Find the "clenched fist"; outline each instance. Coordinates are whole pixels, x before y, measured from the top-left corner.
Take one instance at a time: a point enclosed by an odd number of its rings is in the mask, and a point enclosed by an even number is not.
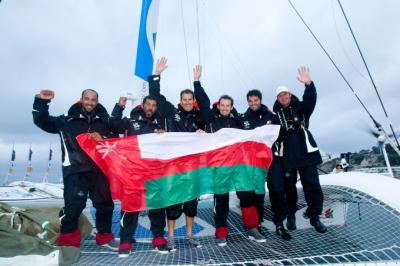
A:
[[[101,136],[98,132],[97,132],[90,133],[91,136],[94,140],[99,141],[103,138]]]
[[[38,94],[39,98],[47,100],[51,100],[53,99],[55,95],[54,91],[50,90],[41,90],[39,96]]]
[[[120,108],[125,108],[127,101],[127,97],[120,97],[118,102],[118,106],[122,107]]]

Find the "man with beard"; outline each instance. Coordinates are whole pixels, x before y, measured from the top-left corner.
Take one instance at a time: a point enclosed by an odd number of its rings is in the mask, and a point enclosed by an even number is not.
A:
[[[297,173],[299,173],[305,197],[308,207],[305,214],[310,220],[310,224],[320,233],[325,233],[327,230],[326,226],[320,221],[319,216],[322,212],[323,202],[323,193],[319,181],[319,177],[317,167],[322,161],[320,153],[316,143],[310,131],[308,130],[310,117],[315,107],[317,98],[316,89],[310,75],[309,69],[301,66],[298,70],[297,80],[305,85],[305,89],[302,101],[292,94],[289,89],[283,86],[278,87],[276,91],[277,99],[274,105],[274,112],[278,115],[282,129],[277,154],[282,157],[285,174],[285,187],[288,209],[287,228],[290,230],[296,230],[296,225],[295,214],[297,210],[297,190],[296,186],[297,178]]]
[[[56,117],[49,115],[49,103],[54,97],[54,92],[50,90],[42,90],[35,98],[33,106],[33,118],[35,125],[47,132],[60,135],[62,154],[62,168],[64,188],[64,207],[60,212],[60,234],[56,243],[62,247],[80,247],[81,239],[81,234],[78,228],[78,223],[79,217],[86,205],[88,194],[96,210],[96,245],[105,246],[115,250],[119,247],[111,232],[112,216],[114,205],[111,197],[108,180],[94,162],[86,155],[77,142],[76,137],[80,134],[89,132],[95,140],[111,136],[111,129],[109,123],[109,116],[106,110],[102,105],[98,103],[98,95],[96,91],[88,89],[83,91],[79,102],[71,106],[67,114]]]
[[[163,57],[157,61],[155,75],[150,76],[148,77],[149,85],[149,95],[157,99],[158,110],[162,116],[166,119],[168,132],[201,132],[205,128],[199,112],[194,106],[194,92],[188,89],[180,91],[180,102],[177,109],[170,102],[166,100],[165,96],[160,93],[160,85],[161,73],[168,67],[166,58]],[[195,217],[197,213],[197,207],[198,201],[196,197],[195,199],[182,203],[167,207],[166,210],[168,226],[168,246],[171,251],[176,251],[174,234],[175,224],[176,220],[184,213],[186,217],[186,233],[185,242],[198,249],[201,245],[192,235],[192,230]]]
[[[147,96],[143,99],[142,106],[138,106],[131,111],[129,118],[127,117],[122,118],[122,114],[127,102],[127,97],[121,97],[115,106],[112,112],[112,117],[110,118],[111,124],[117,133],[130,136],[153,133],[164,133],[164,125],[163,120],[157,111],[157,102],[155,98],[150,96]],[[120,232],[120,236],[119,257],[123,258],[128,257],[133,249],[133,241],[132,237],[137,227],[139,212],[131,212],[121,211]],[[164,237],[166,224],[165,219],[165,208],[149,210],[148,213],[151,225],[150,229],[153,235],[152,245],[154,250],[162,254],[166,254],[170,251],[167,246],[167,242]],[[124,197],[129,197],[129,195],[124,195]]]
[[[206,131],[210,133],[216,132],[222,128],[242,128],[240,120],[236,111],[233,106],[233,100],[230,96],[226,95],[221,96],[217,103],[210,110],[210,100],[200,83],[200,79],[202,72],[201,66],[196,66],[194,70],[194,89],[195,97],[199,104],[201,114],[206,123]],[[258,232],[259,217],[252,195],[251,191],[237,191],[236,193],[240,201],[243,222],[249,238],[257,242],[264,242],[267,240]],[[229,212],[229,193],[222,194],[214,194],[215,214],[214,218],[215,220],[216,233],[215,231],[216,241],[218,246],[227,246],[227,238],[229,233],[227,225],[227,220]]]
[[[273,160],[268,172],[267,179],[267,183],[271,205],[271,208],[273,212],[273,221],[276,226],[276,233],[285,240],[291,239],[291,235],[284,229],[283,222],[286,217],[286,208],[283,171],[280,157],[274,156]],[[279,125],[279,119],[268,107],[262,104],[262,93],[258,90],[250,90],[247,94],[247,101],[249,107],[245,113],[241,115],[241,118],[243,129],[249,130],[269,124],[275,124]],[[246,195],[250,201],[253,201],[257,209],[259,217],[259,228],[261,232],[261,224],[263,220],[264,210],[264,198],[265,194],[257,194],[253,192],[247,192]],[[275,149],[275,145],[271,148]]]

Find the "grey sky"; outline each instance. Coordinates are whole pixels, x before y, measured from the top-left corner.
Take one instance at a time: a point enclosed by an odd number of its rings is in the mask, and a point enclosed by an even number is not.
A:
[[[31,116],[32,102],[35,93],[44,88],[50,88],[56,91],[56,97],[50,107],[51,114],[58,115],[64,113],[72,103],[78,100],[82,89],[95,88],[100,94],[100,100],[110,111],[120,95],[128,91],[139,94],[142,82],[133,76],[141,2],[137,0],[120,0],[116,1],[86,0],[55,1],[47,0],[28,1],[20,0],[4,0],[0,5],[0,86],[1,90],[0,171],[5,171],[12,143],[17,145],[17,157],[21,165],[26,159],[28,146],[31,141],[35,152],[35,161],[40,165],[45,161],[48,145],[52,141],[55,151],[54,157],[58,163],[60,159],[58,138],[41,131],[33,125]],[[309,66],[319,94],[317,106],[311,120],[311,129],[320,147],[327,152],[355,151],[374,145],[375,141],[361,130],[370,121],[351,93],[290,7],[286,0],[217,0],[199,0],[201,62],[204,69],[202,84],[213,100],[226,92],[234,97],[238,111],[246,110],[245,94],[249,89],[258,88],[263,92],[265,105],[273,106],[275,87],[285,84],[292,89],[300,97],[303,89],[295,78],[297,67],[304,64]],[[400,2],[395,0],[353,0],[342,1],[395,127],[400,127],[399,109],[400,23]],[[195,0],[184,0],[183,5],[188,55],[186,59],[180,0],[161,0],[158,31],[156,57],[165,56],[169,59],[169,67],[162,76],[162,92],[173,102],[178,102],[178,94],[181,89],[191,86],[192,68],[198,61],[198,51]],[[386,126],[383,113],[370,83],[358,74],[355,68],[367,76],[336,1],[326,0],[293,0],[295,4],[341,68],[374,116]]]

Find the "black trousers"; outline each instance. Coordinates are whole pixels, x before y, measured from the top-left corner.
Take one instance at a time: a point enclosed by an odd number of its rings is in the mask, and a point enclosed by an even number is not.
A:
[[[113,215],[114,204],[112,200],[108,181],[102,172],[98,171],[94,172],[86,172],[69,175],[63,178],[64,186],[64,199],[65,207],[60,211],[61,227],[61,233],[69,233],[77,229],[78,229],[78,223],[79,217],[86,206],[88,195],[91,200],[96,210],[96,228],[99,233],[111,233],[112,213]]]
[[[119,237],[120,235],[120,243],[133,243],[133,241],[132,237],[137,227],[138,221],[138,217],[140,212],[127,212],[121,211],[120,230]]]
[[[150,229],[153,235],[153,237],[164,237],[165,233],[166,221],[166,213],[165,208],[160,209],[149,210],[148,212],[148,216],[150,220]]]
[[[267,185],[269,192],[269,196],[271,204],[271,209],[273,213],[272,219],[275,225],[283,225],[283,222],[287,215],[287,206],[285,194],[285,182],[284,171],[282,161],[282,159],[278,157],[274,157],[267,176]]]
[[[229,212],[229,193],[226,193],[222,194],[214,194],[214,209],[215,213],[214,217],[215,223],[215,227],[226,227],[227,225],[227,220]]]
[[[214,207],[215,213],[214,217],[215,223],[215,227],[227,227],[227,220],[229,212],[229,193],[225,193],[223,194],[214,194]],[[257,193],[256,195],[253,191],[237,191],[236,194],[240,201],[240,208],[246,208],[255,206],[257,209],[257,206],[255,202]],[[262,198],[264,198],[264,194],[263,194]],[[257,197],[261,198],[261,196]]]
[[[264,211],[264,204],[265,194],[255,194],[254,192],[255,206],[256,207],[259,217],[259,223],[260,225],[263,221]]]
[[[195,217],[197,214],[197,209],[198,201],[199,200],[196,199],[189,201],[170,206],[166,208],[167,219],[170,220],[176,220],[180,217],[183,212],[186,216],[191,217]]]
[[[301,168],[286,169],[285,187],[286,195],[288,206],[288,215],[294,215],[297,210],[297,204],[298,198],[296,185],[297,181],[297,172],[299,173],[305,197],[308,207],[306,211],[306,215],[311,219],[318,219],[318,216],[322,213],[323,203],[323,195],[321,187],[319,181],[319,177],[317,167],[314,165]]]

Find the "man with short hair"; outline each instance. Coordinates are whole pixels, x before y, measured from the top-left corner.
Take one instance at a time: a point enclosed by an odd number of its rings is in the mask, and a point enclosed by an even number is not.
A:
[[[155,72],[156,74],[148,77],[149,85],[149,94],[157,99],[159,113],[167,120],[167,132],[201,132],[204,128],[204,123],[198,110],[194,106],[194,92],[189,89],[182,90],[180,93],[180,102],[177,109],[173,104],[166,100],[165,96],[160,93],[160,84],[161,74],[167,67],[167,58],[163,57],[161,59],[157,60]],[[185,242],[198,249],[201,245],[192,235],[192,233],[194,218],[197,214],[197,209],[198,201],[196,197],[195,199],[167,207],[166,209],[168,228],[168,246],[172,252],[176,250],[174,234],[175,224],[176,220],[184,213],[186,217],[186,231]]]
[[[222,95],[219,99],[217,104],[210,110],[210,101],[208,96],[202,87],[200,81],[200,79],[202,72],[201,66],[196,66],[194,70],[194,89],[195,97],[198,102],[203,119],[207,122],[206,127],[206,131],[210,133],[216,132],[222,128],[242,128],[241,122],[236,111],[233,106],[234,103],[232,98],[227,95]],[[259,217],[252,195],[249,191],[237,191],[236,193],[240,201],[243,222],[249,238],[257,242],[265,242],[266,240],[260,233],[258,230]],[[229,212],[229,193],[225,193],[223,194],[214,194],[215,214],[214,218],[215,220],[216,233],[215,231],[216,241],[218,246],[227,246],[227,238],[229,233],[227,224],[227,220]]]
[[[323,202],[323,193],[319,181],[319,177],[317,167],[322,161],[320,153],[314,138],[309,130],[309,121],[315,107],[317,98],[316,88],[311,78],[309,69],[305,67],[298,68],[297,80],[305,85],[305,89],[302,101],[292,94],[288,88],[283,86],[278,87],[276,91],[277,98],[273,108],[279,118],[282,130],[279,139],[277,155],[281,157],[283,162],[285,174],[285,185],[286,197],[288,204],[287,228],[290,230],[296,230],[296,223],[295,214],[297,210],[297,190],[296,186],[297,178],[297,173],[299,173],[307,205],[306,215],[310,220],[310,224],[320,233],[325,233],[327,230],[326,226],[320,221],[319,216],[322,212]]]
[[[49,115],[49,104],[54,97],[55,93],[50,90],[42,90],[35,98],[33,106],[33,122],[40,128],[48,133],[59,134],[61,140],[62,158],[62,168],[64,188],[64,207],[60,212],[60,234],[57,241],[57,245],[65,247],[80,247],[81,239],[81,234],[78,228],[78,221],[81,214],[86,205],[88,194],[96,210],[96,245],[105,246],[116,250],[118,246],[111,231],[112,215],[114,207],[110,192],[108,180],[99,168],[81,148],[75,138],[82,133],[91,133],[92,137],[97,140],[109,137],[111,130],[109,123],[109,116],[106,110],[102,105],[98,103],[98,95],[96,91],[89,89],[83,91],[79,102],[71,106],[67,114],[56,117]]]
[[[286,206],[284,184],[284,179],[282,166],[280,158],[274,156],[273,160],[267,175],[267,184],[269,192],[269,196],[273,213],[272,219],[276,227],[276,233],[285,240],[290,240],[291,237],[284,227],[283,222],[286,217]],[[280,124],[277,116],[266,106],[262,104],[262,93],[258,90],[251,90],[246,94],[249,107],[244,114],[241,115],[241,119],[244,129],[248,130],[269,124]],[[264,210],[264,198],[265,194],[257,194],[253,192],[248,192],[248,197],[254,201],[259,215],[259,228],[261,232],[261,224],[263,220]],[[274,152],[275,145],[272,148]]]
[[[121,97],[112,112],[112,116],[110,119],[111,124],[117,133],[127,136],[132,136],[153,133],[164,133],[164,126],[163,119],[157,111],[157,100],[151,96],[146,96],[143,100],[142,105],[138,106],[131,110],[129,118],[127,117],[121,118],[127,102],[127,97]],[[133,241],[132,237],[137,227],[139,212],[131,212],[121,211],[120,232],[120,236],[119,257],[124,258],[129,256],[133,249]],[[156,251],[162,254],[166,254],[170,251],[167,246],[167,242],[164,237],[165,231],[165,209],[163,208],[150,210],[147,212],[151,223],[150,228],[153,235],[152,246],[154,251]],[[129,198],[129,195],[124,195],[124,198]]]

